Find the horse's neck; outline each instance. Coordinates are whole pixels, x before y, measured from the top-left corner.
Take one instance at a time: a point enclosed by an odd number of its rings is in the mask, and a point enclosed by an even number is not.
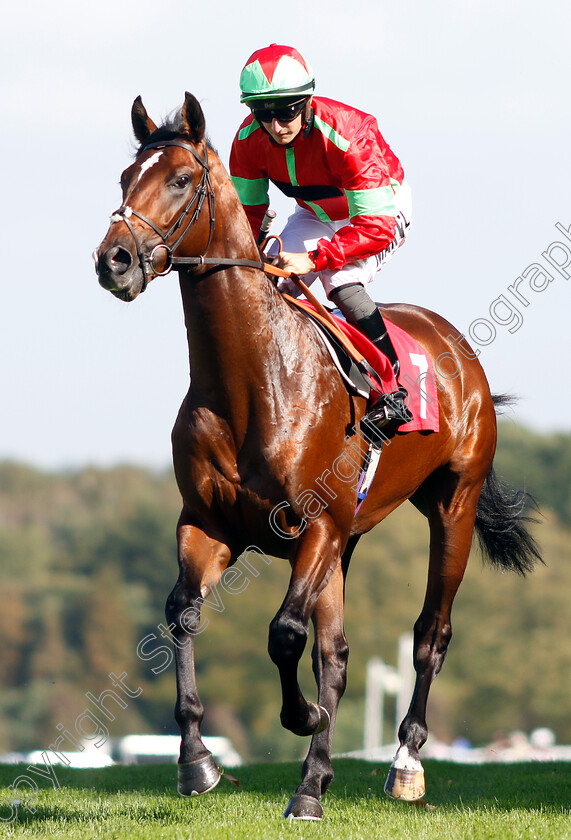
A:
[[[243,412],[245,404],[263,400],[265,391],[274,391],[280,374],[298,352],[297,343],[292,335],[292,313],[260,269],[233,267],[198,273],[181,273],[181,290],[188,336],[193,392],[200,396],[206,395],[209,403],[219,401],[219,410]],[[259,260],[259,255],[246,218],[235,192],[218,183],[215,233],[208,256],[215,257]]]
[[[181,289],[193,377],[196,381],[213,379],[216,383],[226,376],[226,369],[232,369],[231,377],[235,377],[238,364],[256,369],[262,356],[266,359],[271,355],[275,342],[271,341],[278,317],[278,312],[272,312],[270,297],[274,298],[260,270],[235,267],[210,271],[201,279],[181,273]],[[278,309],[282,310],[281,301],[274,299]],[[276,343],[275,349],[279,356],[279,348]]]

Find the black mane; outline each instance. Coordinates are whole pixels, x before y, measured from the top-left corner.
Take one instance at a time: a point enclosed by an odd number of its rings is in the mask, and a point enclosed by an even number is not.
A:
[[[193,142],[186,133],[183,125],[181,109],[172,115],[166,118],[162,125],[157,128],[136,150],[134,157],[137,158],[148,145],[176,139],[180,139],[189,143]],[[217,154],[217,151],[210,141],[208,135],[205,135],[206,144],[208,148]]]

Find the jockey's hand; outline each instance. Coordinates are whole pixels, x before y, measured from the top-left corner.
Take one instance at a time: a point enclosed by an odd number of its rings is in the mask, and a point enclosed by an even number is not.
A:
[[[315,270],[315,264],[308,253],[301,253],[281,252],[278,258],[277,264],[282,269],[298,275],[302,276]]]

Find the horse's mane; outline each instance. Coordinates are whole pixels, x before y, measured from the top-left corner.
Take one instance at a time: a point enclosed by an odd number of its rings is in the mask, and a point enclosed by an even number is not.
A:
[[[168,116],[160,126],[149,136],[145,142],[138,146],[133,157],[137,158],[148,144],[177,139],[185,139],[189,142],[192,142],[184,130],[181,109]],[[212,144],[206,133],[205,138],[208,148],[217,154],[217,150]]]

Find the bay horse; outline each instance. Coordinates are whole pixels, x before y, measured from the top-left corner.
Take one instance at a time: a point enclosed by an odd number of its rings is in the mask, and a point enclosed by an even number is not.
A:
[[[199,733],[204,710],[196,688],[193,641],[201,622],[200,605],[245,550],[254,546],[262,553],[289,559],[292,573],[283,603],[270,625],[268,649],[282,682],[281,725],[298,735],[313,735],[299,784],[283,816],[318,820],[323,814],[321,798],[333,779],[331,748],[337,709],[346,684],[348,646],[343,627],[345,576],[358,539],[408,499],[429,519],[430,547],[426,596],[414,629],[415,688],[408,711],[399,728],[399,745],[384,788],[391,797],[412,801],[425,795],[424,771],[418,754],[428,735],[425,713],[430,685],[442,666],[451,636],[451,606],[463,576],[475,528],[488,559],[499,567],[526,573],[541,556],[525,525],[522,494],[503,490],[491,469],[496,443],[495,407],[482,366],[465,343],[460,375],[443,383],[439,395],[440,429],[437,433],[392,433],[368,496],[356,514],[356,488],[332,464],[339,464],[357,438],[367,400],[348,391],[323,344],[306,317],[287,303],[262,268],[259,249],[229,176],[206,137],[203,112],[196,98],[188,92],[178,117],[157,128],[138,97],[130,114],[139,149],[135,160],[121,175],[123,201],[95,255],[99,283],[122,301],[133,301],[156,276],[178,269],[191,364],[191,383],[172,431],[174,469],[183,504],[177,528],[179,575],[165,608],[175,647],[177,688],[175,715],[182,735],[177,786],[182,795],[202,794],[214,788],[222,775]],[[410,305],[383,305],[383,315],[412,335],[434,359],[458,351],[458,332],[438,314]],[[318,690],[317,703],[305,699],[298,684],[298,664],[306,645],[310,620],[314,624],[313,668]],[[315,479],[328,475],[328,496],[316,507]]]

